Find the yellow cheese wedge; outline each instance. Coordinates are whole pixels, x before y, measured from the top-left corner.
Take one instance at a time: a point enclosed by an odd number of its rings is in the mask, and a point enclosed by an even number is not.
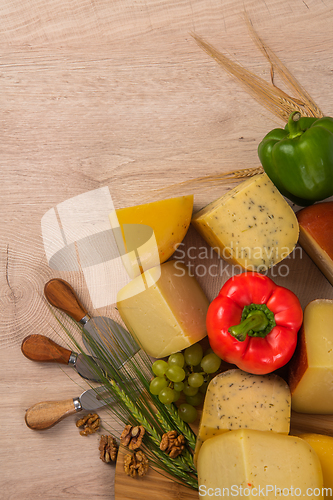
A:
[[[291,391],[292,398],[291,399],[292,409],[299,413],[328,414],[333,413],[333,300],[318,299],[311,302],[305,307],[303,322],[297,346],[296,351],[290,363],[289,384]]]
[[[270,180],[266,174],[260,174],[243,182],[227,193],[198,212],[192,219],[192,224],[212,248],[217,252],[219,256],[232,264],[248,270],[265,270],[281,261],[292,252],[298,240],[299,230],[298,222],[294,212]]]
[[[132,279],[141,273],[166,261],[175,251],[187,233],[191,219],[193,207],[193,195],[189,195],[116,210],[109,214],[109,218],[123,263],[129,275]]]
[[[316,454],[307,442],[298,437],[269,432],[242,429],[223,434],[207,440],[202,446],[198,459],[198,477],[200,498],[215,498],[222,497],[257,499],[275,500],[279,498],[286,498],[305,497],[309,500],[322,499],[323,480],[320,462]]]
[[[324,497],[326,499],[331,499],[333,495],[333,437],[324,435],[309,433],[305,433],[298,436],[306,441],[313,448],[317,455],[321,464],[322,471],[323,475]]]
[[[137,277],[120,290],[117,297],[117,307],[124,322],[129,330],[148,354],[156,358],[164,357],[184,349],[197,342],[207,335],[205,321],[209,303],[203,291],[194,276],[190,275],[186,266],[181,262],[171,260],[155,268],[149,270]]]
[[[275,374],[271,374],[262,376],[250,374],[237,369],[231,369],[216,376],[212,379],[207,389],[197,437],[194,459],[195,463],[202,443],[212,437],[228,431],[243,428],[288,434],[290,429],[290,391],[286,382]]]

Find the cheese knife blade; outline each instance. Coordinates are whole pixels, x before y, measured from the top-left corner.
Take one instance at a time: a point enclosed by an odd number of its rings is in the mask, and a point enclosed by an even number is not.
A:
[[[44,430],[49,428],[56,424],[67,416],[74,414],[82,410],[95,410],[104,406],[114,404],[118,401],[113,397],[105,386],[101,386],[99,387],[90,389],[85,391],[78,397],[57,401],[46,401],[35,404],[26,411],[25,417],[25,421],[28,427],[34,430]]]
[[[103,382],[98,374],[100,367],[96,358],[81,353],[79,354],[74,352],[59,345],[49,338],[43,335],[33,334],[24,339],[21,345],[21,350],[25,357],[31,360],[40,362],[57,363],[71,366],[76,369],[79,375],[84,378],[96,382]]]
[[[85,346],[91,354],[95,354],[93,347],[93,343],[99,344],[102,352],[106,349],[108,352],[108,357],[115,369],[120,369],[126,361],[138,352],[140,348],[128,331],[119,324],[110,318],[106,317],[91,317],[86,309],[81,303],[74,290],[69,283],[61,279],[55,278],[47,282],[44,288],[44,294],[50,304],[66,313],[73,319],[83,326],[83,329],[90,335],[87,336],[83,335],[83,341]],[[89,340],[89,336],[92,338],[93,342],[91,346]]]

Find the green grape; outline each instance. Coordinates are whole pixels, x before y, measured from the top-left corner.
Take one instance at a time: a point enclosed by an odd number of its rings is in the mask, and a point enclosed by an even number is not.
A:
[[[171,404],[174,400],[175,395],[175,391],[169,387],[165,387],[159,392],[158,396],[161,403],[166,404]]]
[[[188,423],[193,423],[197,418],[197,410],[191,405],[187,403],[184,403],[179,406],[178,411],[180,418],[184,421]]]
[[[191,405],[195,407],[196,406],[198,406],[202,404],[204,397],[205,396],[201,393],[199,391],[196,395],[192,396],[186,396],[186,402]]]
[[[156,360],[152,365],[152,370],[155,375],[162,378],[168,368],[168,364],[166,361],[162,360]]]
[[[150,382],[150,386],[149,389],[152,395],[158,395],[162,389],[167,387],[168,383],[166,379],[163,377],[156,377]]]
[[[202,386],[204,382],[204,378],[202,374],[198,373],[192,373],[188,378],[188,382],[189,386],[198,388]]]
[[[204,356],[201,362],[201,366],[204,372],[209,374],[214,373],[220,368],[221,362],[221,358],[219,358],[215,353],[211,353]]]
[[[213,349],[210,347],[205,351],[204,356],[210,354],[210,353],[214,353]]]
[[[185,395],[186,396],[193,396],[198,393],[198,388],[196,387],[191,387],[188,383],[188,381],[185,381],[184,384],[183,392]]]
[[[179,397],[180,399],[181,393],[182,392],[174,390],[174,397],[173,402],[174,402],[178,401]]]
[[[203,384],[199,389],[199,392],[203,394],[205,394],[207,391],[208,386],[210,381],[210,379],[206,380],[205,380]]]
[[[185,361],[183,354],[180,352],[172,354],[171,354],[168,359],[168,363],[171,367],[171,365],[176,365],[182,368],[183,368]]]
[[[201,345],[197,343],[185,349],[184,353],[185,361],[188,365],[193,366],[199,365],[202,359],[203,355],[203,350]]]
[[[173,382],[180,382],[184,380],[185,378],[185,371],[180,366],[176,365],[173,365],[169,367],[166,372],[166,376],[169,377],[167,378]]]
[[[178,392],[181,392],[183,390],[184,386],[184,382],[176,382],[172,385],[174,386],[174,390]]]

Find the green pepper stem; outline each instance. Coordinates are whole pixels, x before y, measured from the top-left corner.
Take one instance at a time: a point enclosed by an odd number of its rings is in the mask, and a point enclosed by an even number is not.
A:
[[[288,137],[292,139],[297,137],[303,134],[303,131],[301,130],[299,121],[301,117],[301,115],[298,111],[294,111],[289,117],[288,122],[289,135]]]
[[[259,310],[255,310],[248,314],[246,319],[241,322],[240,324],[233,326],[228,329],[228,332],[239,341],[244,341],[248,333],[252,330],[255,332],[258,332],[266,329],[269,323],[269,321],[266,315],[263,311]]]

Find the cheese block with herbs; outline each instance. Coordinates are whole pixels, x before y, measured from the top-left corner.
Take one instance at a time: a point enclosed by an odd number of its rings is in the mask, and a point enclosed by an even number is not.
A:
[[[323,202],[304,208],[297,213],[298,220],[300,229],[299,242],[302,247],[330,282],[333,286],[333,202]]]
[[[290,497],[303,496],[309,500],[322,499],[323,478],[320,462],[315,452],[307,442],[298,437],[271,432],[242,429],[216,436],[204,442],[199,454],[197,467],[198,473],[199,495],[216,498],[220,497],[245,498],[253,500],[263,497],[267,500]]]
[[[110,221],[123,264],[130,278],[134,278],[141,273],[166,261],[175,251],[184,238],[190,225],[193,207],[193,195],[188,195],[115,210],[109,214]]]
[[[266,174],[259,174],[241,183],[223,196],[210,204],[194,215],[192,219],[192,224],[206,241],[218,254],[222,258],[234,265],[238,265],[242,268],[255,271],[269,268],[286,258],[294,249],[299,235],[299,228],[297,219],[294,212],[270,180]]]
[[[289,366],[289,384],[291,392],[291,399],[292,409],[297,412],[303,413],[322,414],[329,414],[333,413],[333,300],[323,299],[318,299],[309,303],[304,310],[304,315],[303,324],[299,336],[297,347]]]
[[[194,276],[190,274],[187,267],[179,261],[172,260],[147,271],[130,282],[117,293],[117,307],[122,318],[127,327],[145,351],[150,355],[156,358],[164,357],[184,349],[197,342],[206,336],[206,316],[209,304],[208,300]]]
[[[313,448],[319,459],[321,466],[323,475],[324,497],[325,499],[332,498],[333,490],[333,437],[331,436],[324,435],[312,433],[305,433],[298,436],[306,441]],[[329,488],[332,490],[326,490],[326,493],[324,488]]]
[[[247,373],[238,369],[231,369],[214,377],[208,385],[198,432],[194,460],[196,461],[203,442],[210,438],[228,431],[244,428],[256,430],[271,431],[288,435],[290,428],[290,391],[286,382],[276,374],[271,374],[262,376]]]

